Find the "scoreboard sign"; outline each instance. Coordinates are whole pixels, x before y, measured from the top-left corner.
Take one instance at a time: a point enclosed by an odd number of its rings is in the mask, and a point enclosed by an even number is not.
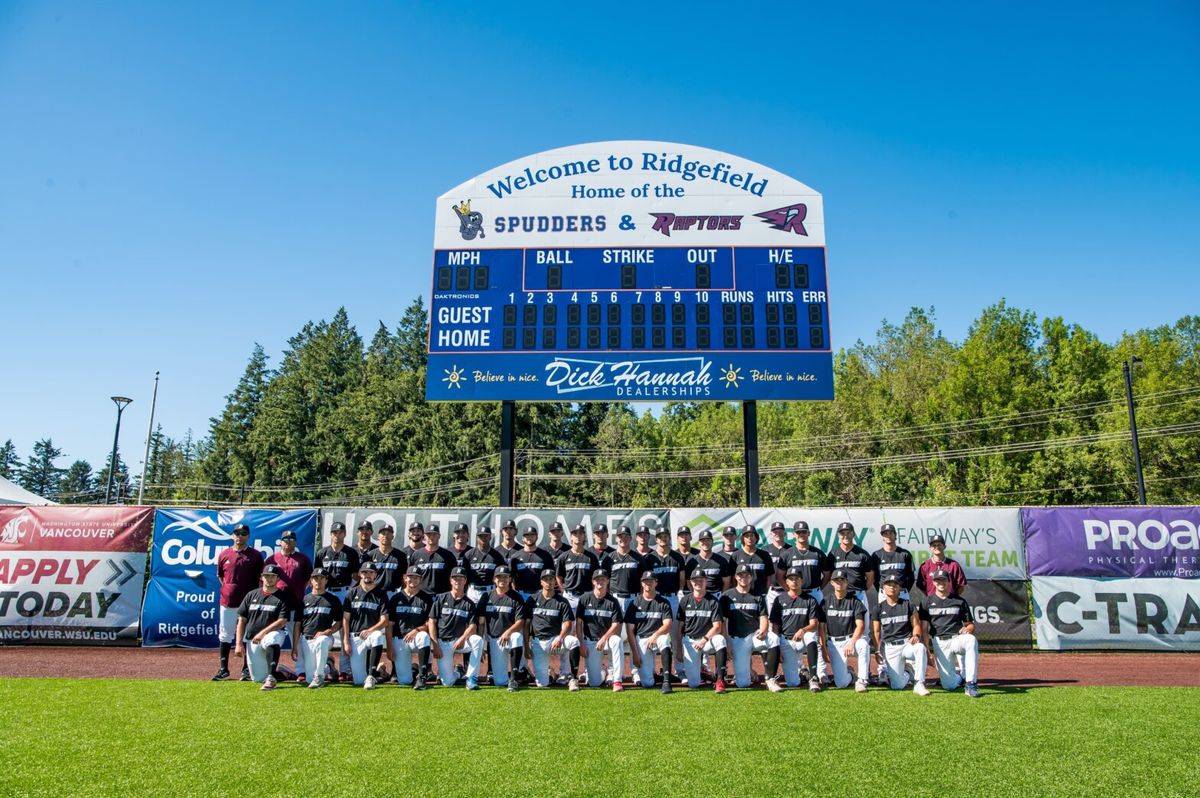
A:
[[[426,396],[431,401],[652,401],[809,400],[834,398],[822,197],[803,184],[756,163],[713,150],[659,142],[608,142],[553,149],[498,167],[441,195],[437,207]]]

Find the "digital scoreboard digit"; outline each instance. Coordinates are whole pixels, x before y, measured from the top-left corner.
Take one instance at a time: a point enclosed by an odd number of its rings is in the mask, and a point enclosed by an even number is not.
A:
[[[651,142],[616,142],[565,148],[505,165],[452,190],[439,200],[433,268],[427,397],[431,400],[681,401],[833,398],[829,296],[820,195],[795,181],[722,152]]]

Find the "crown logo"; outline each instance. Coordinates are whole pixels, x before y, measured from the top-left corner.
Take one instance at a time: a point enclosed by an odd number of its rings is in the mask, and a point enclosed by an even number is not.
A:
[[[459,205],[454,207],[457,213],[464,216],[468,215],[471,211],[470,204],[470,200],[465,200]]]

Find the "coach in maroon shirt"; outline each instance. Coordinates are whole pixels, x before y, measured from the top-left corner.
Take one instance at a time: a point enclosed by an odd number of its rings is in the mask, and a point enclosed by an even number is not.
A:
[[[954,595],[960,595],[967,584],[964,571],[957,561],[945,556],[945,539],[940,535],[936,535],[929,540],[930,558],[920,565],[917,575],[916,584],[926,596],[934,595],[935,590],[933,575],[935,571],[942,570],[948,573],[950,593]]]
[[[228,663],[230,650],[235,640],[238,617],[238,609],[247,594],[258,587],[264,561],[262,554],[248,545],[250,530],[246,524],[237,524],[233,530],[233,545],[220,554],[217,561],[217,575],[219,583],[219,619],[218,635],[220,647],[220,667],[212,680],[219,681],[229,678]],[[243,661],[242,680],[249,680],[249,673]]]
[[[281,575],[276,588],[287,595],[294,609],[303,607],[303,597],[313,569],[310,559],[301,552],[297,551],[297,538],[295,532],[286,529],[280,537],[280,549],[265,561],[269,564],[277,565],[280,569]]]

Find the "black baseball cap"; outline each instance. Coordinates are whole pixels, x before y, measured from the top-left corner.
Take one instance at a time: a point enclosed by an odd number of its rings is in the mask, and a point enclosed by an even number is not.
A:
[[[439,525],[435,523],[431,523],[428,528],[427,533],[432,534],[440,534],[440,529]]]
[[[890,523],[883,523],[880,528],[880,534],[897,534],[897,531],[894,525]]]
[[[618,536],[624,535],[629,536],[633,533],[629,526],[623,525],[618,527],[615,534]]]
[[[753,535],[757,539],[759,534],[757,529],[753,524],[748,524],[743,526],[741,531],[741,535],[744,539],[748,535]]]
[[[665,537],[669,539],[671,535],[670,529],[665,527],[660,527],[655,530],[655,538]]]
[[[338,521],[333,523],[330,529],[331,533],[346,532],[346,525],[342,522]]]
[[[371,560],[366,560],[361,563],[360,568],[359,567],[360,572],[365,571],[373,573],[378,572],[375,563]]]
[[[550,580],[552,581],[557,577],[552,569],[543,569],[540,574],[540,580],[545,581]]]
[[[592,574],[592,580],[599,578],[608,579],[609,577],[607,570],[600,568],[602,569],[596,569]]]
[[[945,545],[945,540],[943,536],[938,533],[929,539],[929,545],[933,545],[938,544]]]
[[[713,540],[713,535],[712,530],[709,528],[705,528],[698,533],[697,540]]]
[[[238,523],[240,524],[235,525],[232,531],[234,535],[243,534],[250,535],[250,530],[249,526],[243,523]]]
[[[840,569],[833,571],[830,577],[830,581],[839,580],[844,580],[848,581],[849,577],[847,571]]]
[[[423,578],[423,573],[418,569],[414,567],[410,567],[405,570],[404,577],[413,576]]]
[[[883,575],[881,582],[884,584],[892,583],[903,584],[899,574],[894,572],[888,572]]]
[[[262,575],[269,575],[280,576],[282,572],[278,565],[272,564],[266,564],[262,571]]]
[[[770,531],[784,531],[787,529],[782,521],[776,521],[771,524]]]
[[[494,577],[503,576],[511,578],[512,574],[511,569],[507,566],[502,565],[495,568],[494,573]]]
[[[573,527],[570,532],[571,536],[577,535],[586,536],[587,532],[585,528],[582,524],[580,524]]]
[[[549,528],[550,532],[557,531],[561,532],[565,530],[564,529],[562,522],[554,521]]]
[[[515,530],[517,527],[514,520],[510,519],[505,522],[500,529],[511,529]]]
[[[374,530],[373,524],[370,521],[364,520],[357,526],[357,530],[370,530],[373,534]]]
[[[837,528],[837,534],[841,534],[846,533],[853,534],[855,531],[854,525],[847,521],[840,523]]]
[[[482,525],[477,528],[476,535],[477,537],[482,536],[486,536],[490,537],[492,534],[492,530],[486,525]]]
[[[785,578],[798,577],[804,577],[804,571],[802,568],[793,566],[788,569],[785,575]]]
[[[605,523],[600,523],[593,526],[593,534],[608,534],[609,531]]]
[[[690,581],[696,581],[698,580],[707,581],[707,578],[706,574],[697,568],[692,573],[690,577]]]
[[[754,570],[750,566],[746,564],[741,564],[736,568],[735,572],[735,576],[745,574],[754,574]]]
[[[466,578],[467,574],[466,569],[460,567],[456,567],[451,570],[450,575],[451,578]]]
[[[454,527],[453,532],[454,534],[463,533],[469,534],[470,531],[468,525],[460,522]]]
[[[645,525],[640,525],[637,529],[637,535],[645,535],[649,536],[651,534],[651,530]]]
[[[280,540],[296,540],[296,533],[291,530],[286,530],[280,535]]]
[[[657,575],[652,571],[648,570],[641,573],[640,581],[657,581]]]
[[[798,533],[799,532],[809,532],[809,525],[804,521],[797,521],[793,526],[793,531]]]
[[[535,526],[529,525],[522,531],[522,536],[528,536],[532,535],[536,537],[539,535],[538,531]]]
[[[314,578],[318,577],[329,578],[329,573],[324,567],[318,567],[314,568],[310,575],[310,578]]]
[[[736,527],[729,525],[723,526],[722,533],[723,536],[736,535],[737,531]]]
[[[933,573],[931,578],[935,581],[940,580],[950,580],[950,575],[948,571],[939,568]]]
[[[415,530],[418,531],[423,532],[424,528],[421,522],[417,521],[412,521],[408,527],[408,531],[411,532]]]
[[[691,535],[692,533],[691,528],[687,525],[681,525],[677,528],[676,533],[678,535]]]

